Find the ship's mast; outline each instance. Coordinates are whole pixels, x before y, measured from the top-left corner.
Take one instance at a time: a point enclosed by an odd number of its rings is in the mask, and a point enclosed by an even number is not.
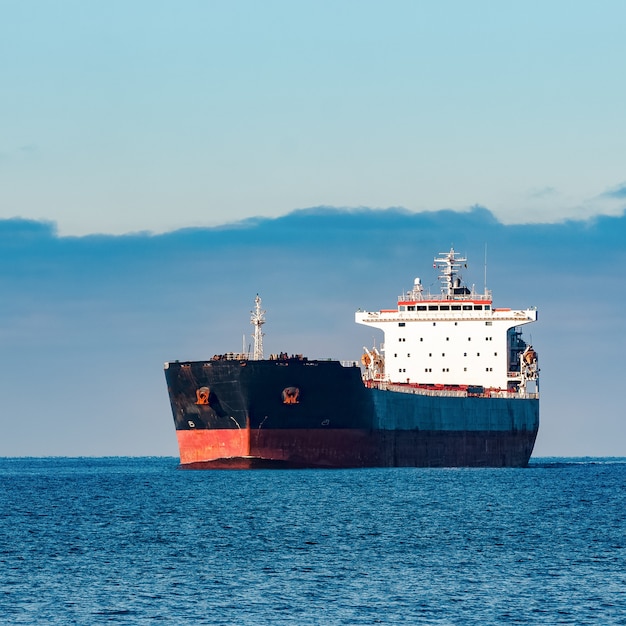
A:
[[[265,316],[266,311],[261,310],[261,299],[257,293],[255,300],[255,309],[251,313],[251,323],[254,327],[254,333],[253,338],[254,342],[253,355],[253,360],[264,360],[263,351],[263,338],[264,334],[261,327],[265,322]]]
[[[468,260],[464,257],[460,257],[458,252],[457,254],[452,247],[448,253],[440,253],[440,257],[434,259],[434,267],[442,272],[439,277],[442,283],[442,291],[446,296],[451,297],[455,294],[454,288],[460,286],[460,281],[456,281],[458,272],[462,266]]]

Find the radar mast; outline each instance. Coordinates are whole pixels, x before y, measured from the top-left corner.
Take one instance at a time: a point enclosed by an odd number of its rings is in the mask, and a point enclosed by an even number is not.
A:
[[[265,311],[261,309],[261,299],[257,293],[255,300],[255,309],[251,313],[251,323],[254,327],[254,332],[253,339],[254,343],[253,350],[253,360],[264,360],[263,349],[263,338],[264,334],[262,331],[262,326],[265,322]]]
[[[467,290],[462,290],[461,278],[459,272],[462,266],[466,266],[467,259],[460,256],[452,247],[448,253],[440,253],[440,257],[434,259],[434,267],[442,272],[439,277],[442,284],[442,293],[450,298]]]

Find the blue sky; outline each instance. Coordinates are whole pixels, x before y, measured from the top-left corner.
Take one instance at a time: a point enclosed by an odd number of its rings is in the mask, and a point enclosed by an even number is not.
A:
[[[305,207],[403,207],[413,211],[486,207],[507,224],[621,213],[623,206],[612,194],[626,183],[624,168],[626,82],[622,80],[626,43],[623,34],[626,6],[621,0],[529,2],[522,3],[394,0],[384,3],[361,0],[299,2],[112,0],[105,2],[0,0],[0,120],[0,216],[55,220],[61,234],[160,232],[191,226],[209,226],[257,215],[276,216]]]
[[[536,452],[541,455],[625,455],[623,414],[617,393],[623,383],[626,207],[625,37],[626,4],[620,1],[572,2],[310,2],[29,1],[0,0],[0,340],[2,389],[0,455],[177,454],[162,370],[165,359],[199,358],[240,347],[257,291],[268,311],[266,351],[304,352],[312,356],[355,358],[373,339],[352,321],[355,308],[387,308],[417,275],[427,284],[433,256],[452,245],[470,257],[474,283],[482,284],[484,245],[490,258],[488,280],[498,306],[539,306],[540,322],[528,328],[542,363],[542,424]]]

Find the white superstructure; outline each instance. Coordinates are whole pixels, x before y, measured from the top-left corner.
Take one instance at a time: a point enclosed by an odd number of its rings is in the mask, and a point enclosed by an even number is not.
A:
[[[434,259],[434,267],[440,271],[441,293],[436,295],[425,294],[419,277],[415,279],[413,288],[399,297],[397,308],[377,311],[358,311],[355,315],[355,322],[383,330],[384,343],[376,353],[366,350],[363,361],[366,368],[365,378],[371,381],[428,386],[471,386],[522,392],[537,392],[538,370],[536,352],[521,339],[521,326],[537,320],[537,309],[514,310],[493,307],[490,290],[480,294],[462,284],[460,270],[467,260],[452,249]]]

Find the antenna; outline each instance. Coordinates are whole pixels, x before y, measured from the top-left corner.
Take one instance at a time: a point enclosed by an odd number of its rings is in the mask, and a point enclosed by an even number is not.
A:
[[[484,293],[487,294],[487,244],[485,241],[484,267]]]

